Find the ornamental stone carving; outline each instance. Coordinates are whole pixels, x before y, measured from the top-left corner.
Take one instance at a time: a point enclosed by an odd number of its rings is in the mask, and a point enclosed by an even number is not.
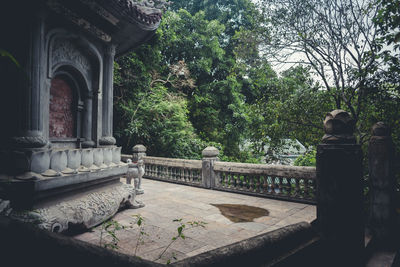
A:
[[[351,117],[349,113],[343,110],[335,110],[328,113],[324,121],[324,126],[325,134],[322,139],[323,143],[355,143],[355,138],[353,134],[354,130],[354,121]]]
[[[35,224],[40,228],[60,233],[68,230],[73,225],[84,229],[88,229],[101,223],[111,217],[122,208],[136,208],[141,207],[141,204],[135,201],[135,189],[129,185],[119,183],[105,188],[100,191],[93,192],[83,196],[77,197],[71,200],[65,200],[57,204],[29,211],[18,211],[14,210],[10,212],[8,202],[0,201],[0,207],[5,206],[2,210],[5,215],[6,211],[12,219]]]
[[[135,185],[136,194],[143,194],[144,190],[141,188],[142,178],[145,172],[144,163],[143,159],[138,161],[139,162],[133,163],[131,159],[127,159],[128,167],[128,171],[126,176],[127,178],[127,183],[131,185],[131,180],[134,179],[134,187]]]
[[[50,68],[61,64],[70,63],[77,67],[81,71],[85,77],[87,81],[91,81],[93,67],[88,56],[83,53],[79,47],[69,39],[65,38],[56,38],[53,43],[50,54]],[[90,84],[88,84],[88,87],[91,88]]]

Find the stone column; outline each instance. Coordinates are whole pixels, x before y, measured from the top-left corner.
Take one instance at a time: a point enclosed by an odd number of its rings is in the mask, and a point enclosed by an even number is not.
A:
[[[348,113],[342,110],[335,110],[327,114],[324,124],[325,134],[320,145],[317,148],[316,168],[317,174],[317,216],[318,226],[321,233],[321,238],[324,255],[327,266],[364,266],[364,259],[363,255],[364,245],[364,229],[362,175],[362,153],[360,145],[356,144],[356,140],[353,134],[354,122]]]
[[[43,116],[45,108],[44,93],[44,85],[43,78],[45,73],[44,68],[45,64],[44,60],[45,56],[44,48],[45,44],[45,35],[44,31],[45,25],[45,14],[43,10],[33,13],[35,14],[30,22],[29,42],[26,46],[28,51],[27,56],[27,60],[24,69],[26,76],[22,77],[22,81],[15,81],[16,83],[20,83],[21,97],[20,116],[19,134],[13,138],[14,147],[19,148],[39,148],[44,147],[49,144],[48,140],[43,133]]]
[[[370,203],[369,226],[373,236],[373,240],[381,247],[391,248],[395,240],[396,226],[396,216],[394,200],[395,196],[395,187],[394,162],[395,152],[389,128],[382,122],[377,122],[372,128],[372,135],[369,144],[369,169],[370,191]]]
[[[100,145],[113,145],[117,142],[113,136],[113,74],[114,58],[116,50],[116,46],[113,44],[111,44],[105,48],[104,67],[103,89],[102,106],[102,136],[99,141]]]
[[[202,179],[203,187],[207,188],[211,188],[215,187],[215,175],[213,167],[215,161],[218,161],[219,150],[217,148],[213,147],[206,147],[202,152],[203,159],[202,160]]]
[[[86,140],[82,142],[82,147],[84,148],[93,147],[95,146],[95,142],[93,141],[92,134],[92,117],[93,111],[92,113],[93,93],[89,92],[84,101],[83,131],[83,138]]]
[[[144,191],[141,187],[142,178],[145,172],[145,167],[144,162],[142,158],[147,155],[146,154],[146,149],[147,151],[146,146],[138,144],[140,145],[135,145],[133,148],[132,161],[137,164],[138,172],[137,178],[134,179],[134,183],[137,195],[138,194],[142,194],[145,192]]]

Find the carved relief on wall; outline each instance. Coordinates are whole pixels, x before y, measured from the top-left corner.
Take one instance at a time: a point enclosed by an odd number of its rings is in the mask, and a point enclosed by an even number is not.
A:
[[[61,138],[76,137],[75,125],[76,117],[76,112],[74,112],[74,94],[73,90],[65,80],[59,77],[55,77],[51,82],[50,94],[49,133],[49,138]]]
[[[51,67],[63,65],[61,64],[71,65],[78,69],[82,73],[85,78],[87,82],[90,82],[92,77],[92,71],[93,67],[90,60],[79,47],[79,46],[73,43],[70,39],[64,38],[58,38],[53,41],[50,55],[51,57]],[[89,89],[91,84],[88,84]]]

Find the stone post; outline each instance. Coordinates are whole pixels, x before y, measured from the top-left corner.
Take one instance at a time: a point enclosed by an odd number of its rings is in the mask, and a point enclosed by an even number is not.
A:
[[[362,175],[362,151],[360,145],[356,144],[356,140],[353,134],[354,128],[354,122],[348,113],[342,110],[335,110],[327,114],[324,123],[325,134],[320,145],[317,148],[316,168],[317,174],[317,216],[318,226],[321,234],[321,238],[324,255],[327,266],[364,266],[364,229]]]
[[[132,161],[137,164],[138,172],[137,178],[136,176],[134,180],[134,182],[137,195],[138,194],[142,194],[145,192],[144,191],[141,187],[142,178],[145,172],[145,168],[144,163],[142,157],[146,156],[146,147],[143,145],[135,145],[133,148]]]
[[[203,159],[202,160],[202,181],[203,187],[208,188],[214,188],[215,186],[215,179],[214,166],[214,162],[220,160],[218,159],[219,151],[217,148],[213,147],[206,147],[202,152]]]
[[[117,142],[113,136],[113,79],[114,59],[116,48],[115,44],[111,44],[106,47],[105,51],[104,64],[104,71],[102,105],[102,136],[99,141],[100,145],[113,145]]]
[[[370,199],[370,204],[369,225],[374,240],[378,246],[389,248],[393,246],[396,229],[396,216],[394,200],[395,196],[395,187],[394,162],[395,152],[389,128],[382,122],[377,122],[372,128],[372,135],[369,144],[369,165]]]
[[[25,148],[32,149],[43,148],[49,144],[46,135],[43,131],[44,130],[43,119],[46,106],[44,104],[44,90],[43,85],[44,62],[45,30],[45,13],[42,7],[38,6],[40,10],[32,17],[30,24],[31,29],[29,37],[29,41],[26,46],[28,51],[27,55],[26,64],[24,67],[24,73],[26,73],[26,77],[20,79],[23,81],[15,81],[19,86],[21,91],[19,113],[21,117],[17,118],[19,122],[18,136],[13,136],[13,146],[16,148]]]

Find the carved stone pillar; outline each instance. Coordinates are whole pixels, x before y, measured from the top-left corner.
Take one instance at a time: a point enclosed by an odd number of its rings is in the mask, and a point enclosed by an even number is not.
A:
[[[102,106],[102,137],[99,141],[100,145],[113,145],[117,142],[113,136],[113,73],[114,59],[116,46],[112,44],[107,46],[105,50],[104,65],[103,91]]]
[[[319,230],[321,231],[322,245],[324,249],[327,266],[364,266],[364,259],[363,255],[364,243],[364,229],[362,177],[362,153],[360,145],[356,144],[355,138],[353,134],[354,122],[348,113],[342,110],[335,110],[327,114],[324,124],[325,135],[322,140],[322,144],[318,145],[317,150],[316,166],[317,176],[317,217]]]
[[[211,188],[215,187],[215,175],[213,166],[215,161],[218,161],[219,150],[217,148],[213,147],[206,147],[202,152],[203,159],[202,160],[202,182],[204,187],[207,188]]]
[[[83,125],[83,137],[86,141],[82,142],[82,147],[86,148],[95,146],[95,142],[93,141],[92,134],[92,114],[93,114],[92,110],[93,96],[91,92],[85,97],[87,98],[83,101],[85,102],[84,108]]]
[[[32,28],[29,32],[29,42],[26,47],[28,51],[27,56],[27,60],[24,68],[26,75],[22,81],[15,81],[20,83],[21,97],[19,113],[21,117],[19,119],[20,123],[18,136],[13,137],[14,148],[40,148],[45,146],[49,143],[43,132],[43,117],[45,107],[43,93],[44,89],[43,82],[44,64],[44,48],[45,42],[44,38],[45,16],[44,11],[40,11],[33,16],[30,26]]]
[[[395,238],[396,226],[396,216],[394,200],[395,196],[395,190],[394,161],[395,152],[389,128],[382,122],[377,122],[372,129],[372,135],[369,144],[369,168],[370,190],[370,204],[369,225],[375,242],[380,246],[390,248],[393,244]]]

